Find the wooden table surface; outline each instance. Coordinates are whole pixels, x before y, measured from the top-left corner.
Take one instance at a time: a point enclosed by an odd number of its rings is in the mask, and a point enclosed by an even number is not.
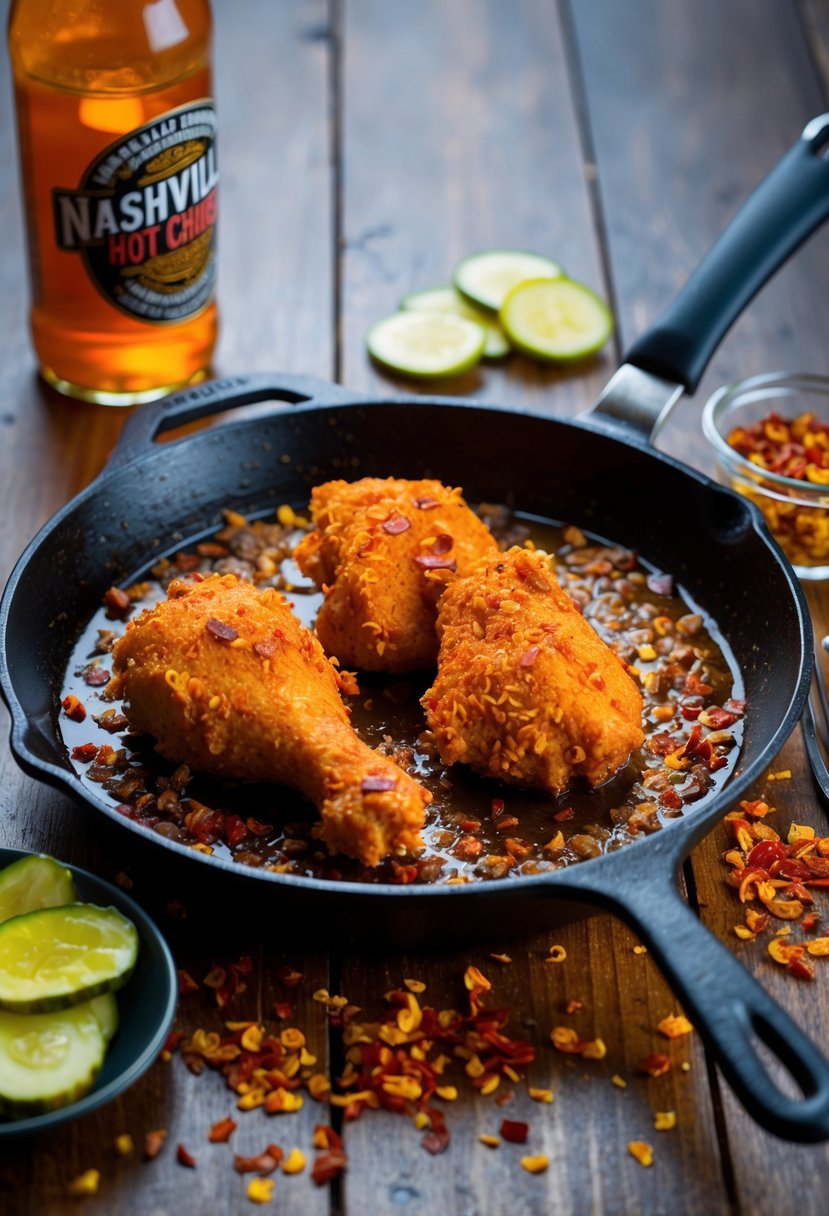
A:
[[[589,365],[558,373],[516,358],[470,375],[447,390],[567,418],[589,405],[630,342],[673,296],[737,206],[814,115],[828,109],[829,5],[826,0],[561,0],[421,0],[216,0],[216,84],[221,124],[220,340],[216,372],[271,369],[335,379],[354,390],[396,390],[365,357],[364,333],[409,291],[440,284],[463,254],[496,245],[546,251],[612,301],[618,323],[615,341]],[[428,1155],[410,1118],[374,1111],[343,1127],[349,1167],[338,1183],[317,1188],[308,1175],[278,1176],[270,1211],[431,1216],[518,1214],[824,1214],[827,1210],[828,1149],[788,1145],[757,1128],[722,1081],[696,1034],[668,1045],[655,1028],[677,1001],[628,929],[604,915],[556,931],[568,957],[560,967],[545,965],[549,932],[509,943],[512,964],[497,964],[486,949],[404,956],[303,950],[284,923],[266,923],[229,908],[235,954],[252,954],[255,969],[231,1016],[251,1019],[285,998],[325,1068],[342,1067],[314,991],[324,986],[379,1014],[383,993],[412,976],[425,982],[427,1002],[440,1009],[463,1001],[463,969],[472,962],[492,979],[497,1003],[512,1007],[511,1027],[538,1047],[528,1082],[555,1091],[553,1106],[532,1102],[522,1081],[505,1107],[465,1086],[445,1111],[453,1142],[442,1155]],[[218,1074],[192,1075],[174,1055],[112,1104],[50,1134],[4,1145],[0,1151],[0,1209],[9,1216],[83,1211],[100,1216],[233,1213],[254,1210],[231,1153],[258,1153],[270,1140],[313,1156],[311,1130],[332,1112],[308,1098],[298,1114],[239,1113]],[[99,472],[123,422],[123,412],[65,401],[36,379],[26,328],[27,296],[10,83],[0,81],[0,209],[5,237],[0,269],[0,469],[0,571],[4,576],[39,525]],[[709,465],[699,429],[702,404],[715,385],[779,367],[829,375],[829,231],[822,231],[765,289],[723,343],[694,398],[682,402],[658,446],[703,468]],[[154,888],[152,866],[128,855],[130,836],[101,831],[96,815],[20,772],[5,744],[0,752],[0,844],[50,852],[108,878],[127,871],[135,898],[156,912],[180,965],[201,981],[213,963],[229,961],[196,922],[178,918]],[[692,855],[688,875],[699,916],[824,1049],[829,1038],[829,967],[819,964],[813,984],[796,981],[770,960],[763,941],[741,943],[731,928],[742,917],[735,893],[722,882],[726,830],[720,825]],[[794,820],[827,834],[826,808],[816,798],[797,730],[772,768],[792,770],[791,781],[756,786],[777,808],[777,830]],[[506,1117],[530,1121],[529,1152],[548,1154],[551,1167],[537,1176],[520,1169],[518,1145],[489,1149],[477,1141]],[[549,1029],[565,1020],[607,1043],[607,1059],[574,1065],[548,1045]],[[182,1029],[222,1025],[209,988],[179,1006]],[[655,1080],[636,1075],[636,1061],[653,1050],[669,1050],[675,1068]],[[89,1167],[101,1171],[98,1196],[73,1201],[67,1183]],[[210,1124],[232,1113],[240,1123],[231,1146],[207,1143]],[[169,1133],[158,1159],[142,1161],[143,1135],[160,1127]],[[654,1164],[645,1169],[626,1151],[633,1138],[653,1144]],[[817,630],[829,631],[829,598],[810,592]],[[273,977],[285,962],[305,977],[288,991]],[[117,1156],[112,1141],[121,1132],[133,1135],[136,1155]],[[654,1131],[656,1110],[676,1110],[674,1130]],[[195,1170],[176,1162],[178,1143],[196,1158]],[[584,1008],[568,1020],[563,1008],[576,998]]]

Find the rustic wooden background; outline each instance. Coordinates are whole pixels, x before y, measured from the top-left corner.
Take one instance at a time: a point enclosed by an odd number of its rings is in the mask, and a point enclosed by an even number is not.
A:
[[[618,319],[617,339],[590,366],[559,373],[518,360],[477,372],[447,389],[567,417],[589,405],[629,343],[669,300],[738,205],[814,114],[829,108],[829,4],[824,0],[452,0],[244,0],[215,0],[222,199],[220,294],[223,322],[216,371],[275,369],[336,379],[353,389],[388,391],[391,384],[365,358],[364,331],[409,291],[441,283],[460,255],[496,244],[546,250],[611,300]],[[380,957],[299,949],[286,925],[264,924],[230,908],[237,952],[253,952],[257,972],[237,1015],[268,1009],[274,966],[286,960],[303,972],[295,1017],[325,1061],[329,1045],[313,990],[325,986],[369,1007],[406,976],[421,978],[437,1007],[459,1002],[466,963],[480,965],[540,1051],[531,1080],[555,1089],[554,1106],[532,1104],[520,1090],[507,1113],[532,1123],[532,1150],[549,1154],[550,1170],[534,1177],[521,1170],[511,1145],[490,1152],[476,1141],[503,1116],[491,1100],[463,1096],[446,1111],[454,1142],[443,1156],[428,1156],[408,1119],[371,1113],[345,1130],[350,1167],[339,1184],[317,1190],[306,1175],[277,1178],[274,1212],[424,1216],[735,1214],[821,1216],[827,1211],[828,1149],[790,1146],[759,1130],[742,1111],[693,1036],[670,1049],[691,1067],[648,1082],[632,1075],[637,1059],[660,1046],[654,1026],[677,1002],[629,931],[603,915],[556,933],[569,954],[564,966],[544,966],[548,934],[509,944],[514,963],[499,970],[484,951]],[[82,1211],[99,1216],[231,1213],[252,1210],[226,1147],[206,1144],[207,1128],[233,1108],[216,1076],[192,1077],[176,1059],[155,1065],[133,1089],[108,1107],[51,1134],[0,1148],[0,1209],[11,1216]],[[0,267],[0,508],[0,571],[4,576],[37,527],[100,470],[124,419],[121,413],[62,400],[37,382],[26,331],[26,290],[10,84],[4,63],[0,88],[0,217],[5,238]],[[779,367],[829,374],[829,232],[823,231],[768,286],[723,344],[694,399],[683,403],[659,440],[662,448],[705,467],[698,418],[707,393],[725,380]],[[49,851],[110,878],[127,868],[135,897],[157,911],[181,964],[200,978],[216,960],[216,947],[195,924],[171,919],[153,888],[152,872],[123,854],[130,838],[103,833],[94,815],[20,773],[5,746],[0,753],[0,844]],[[760,943],[743,945],[733,936],[736,902],[722,882],[720,828],[693,855],[690,874],[699,915],[824,1048],[829,1037],[829,970],[803,985],[774,967]],[[797,732],[775,766],[793,770],[791,783],[757,787],[778,805],[778,826],[794,819],[827,833],[826,808],[816,800]],[[327,1112],[309,1101],[302,1112],[265,1125],[255,1115],[241,1116],[234,1151],[257,1152],[270,1139],[309,1150],[311,1129]],[[603,1063],[575,1068],[543,1044],[571,998],[585,1001],[578,1029],[607,1040]],[[169,1130],[166,1148],[155,1162],[115,1157],[113,1135],[160,1128]],[[68,1197],[67,1181],[90,1166],[102,1171],[98,1197],[78,1203]],[[196,995],[184,1006],[183,1026],[218,1024],[211,1002]],[[644,1170],[625,1150],[633,1137],[655,1144],[655,1165]],[[821,591],[811,594],[817,629],[829,630],[829,599]],[[652,1111],[676,1109],[676,1130],[654,1133]],[[195,1171],[175,1163],[178,1142],[198,1158]],[[610,1084],[614,1072],[629,1079],[626,1090]]]

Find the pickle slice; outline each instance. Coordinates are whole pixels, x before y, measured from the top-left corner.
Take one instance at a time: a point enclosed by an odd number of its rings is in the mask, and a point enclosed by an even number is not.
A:
[[[435,379],[458,374],[477,364],[483,352],[486,338],[483,328],[475,322],[450,313],[414,310],[398,312],[375,324],[368,333],[366,340],[369,352],[376,361],[391,370],[416,379]]]
[[[582,283],[565,278],[555,279],[538,279],[519,284],[508,294],[499,314],[507,336],[516,348],[536,359],[554,362],[568,362],[584,358],[597,352],[609,338],[614,326],[612,313],[596,293]]]
[[[106,1043],[105,1033],[93,1007],[95,1002],[87,1002],[65,1010],[35,1014],[23,1014],[0,1009],[0,1113],[14,1117],[36,1115],[72,1103],[87,1093],[94,1083],[104,1059]]]
[[[554,279],[563,276],[562,268],[555,262],[544,256],[523,251],[500,249],[495,249],[469,256],[458,264],[454,273],[454,284],[458,291],[473,304],[495,313],[502,305],[509,291],[517,285],[531,279],[549,278]]]
[[[74,881],[70,871],[52,858],[45,855],[33,855],[24,857],[8,866],[0,872],[0,922],[40,908],[64,905],[74,902],[77,898]]]
[[[482,357],[486,359],[499,359],[505,357],[510,351],[511,347],[500,325],[491,315],[467,302],[454,287],[448,286],[411,293],[401,301],[401,309],[408,311],[427,311],[444,312],[462,316],[477,323],[483,327],[486,335],[486,340]]]
[[[19,916],[0,924],[0,1007],[16,1012],[42,1012],[60,1009],[89,1000],[99,994],[113,991],[126,982],[136,963],[138,938],[135,926],[115,909],[86,904],[41,909]]]

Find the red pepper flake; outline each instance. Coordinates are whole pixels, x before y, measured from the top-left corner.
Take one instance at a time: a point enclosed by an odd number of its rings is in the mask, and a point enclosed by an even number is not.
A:
[[[444,557],[439,554],[418,554],[413,559],[415,564],[424,569],[431,570],[444,569],[452,571],[457,571],[457,563],[455,559]]]
[[[665,1074],[671,1069],[671,1060],[667,1055],[654,1052],[642,1058],[637,1066],[639,1071],[654,1078]]]
[[[423,1137],[422,1146],[426,1151],[433,1155],[441,1154],[448,1148],[451,1138],[443,1116],[440,1111],[433,1109],[428,1112],[431,1123],[431,1130]]]
[[[87,715],[85,707],[75,695],[69,693],[61,702],[63,710],[67,717],[74,721],[79,722],[84,721]]]
[[[384,521],[382,525],[383,530],[390,535],[398,535],[410,529],[411,525],[410,521],[404,516],[400,515],[396,515]]]
[[[755,867],[766,870],[776,861],[786,859],[788,855],[786,846],[782,841],[762,840],[751,848],[745,859],[745,865],[748,870]]]
[[[498,818],[504,813],[505,807],[504,799],[493,799],[491,802],[491,816],[493,820]]]
[[[249,1157],[235,1155],[234,1164],[236,1171],[240,1173],[255,1172],[261,1176],[265,1176],[271,1173],[278,1167],[284,1156],[284,1152],[278,1145],[269,1144],[260,1154]]]
[[[414,500],[414,505],[421,510],[430,510],[439,506],[438,500],[430,497],[422,497]]]
[[[312,1167],[310,1175],[312,1180],[317,1186],[321,1186],[339,1177],[347,1165],[347,1155],[341,1149],[318,1154]]]
[[[820,919],[820,914],[815,911],[810,911],[802,917],[801,926],[804,932],[810,932],[815,929]]]
[[[196,1168],[196,1160],[188,1151],[183,1144],[179,1144],[176,1151],[176,1155],[178,1163],[189,1168]]]
[[[199,985],[190,975],[186,970],[178,969],[179,993],[180,996],[191,994],[199,989]]]
[[[165,1129],[158,1129],[147,1133],[146,1132],[144,1146],[144,1160],[153,1160],[158,1156],[163,1146],[168,1133]]]
[[[497,830],[502,831],[508,830],[518,825],[519,821],[517,817],[513,816],[506,816],[498,819],[496,823]]]
[[[128,595],[120,588],[112,586],[104,593],[103,602],[106,609],[106,615],[108,619],[124,619],[129,613],[131,606],[131,602]]]
[[[801,958],[792,958],[786,965],[785,970],[796,978],[808,981],[814,980],[815,976],[814,968],[807,963]]]
[[[219,641],[230,643],[239,637],[238,631],[233,627],[211,617],[208,620],[205,627],[208,633]]]
[[[211,1143],[224,1143],[228,1142],[231,1136],[236,1129],[237,1125],[235,1121],[230,1117],[226,1117],[213,1124],[209,1131],[208,1138]]]
[[[286,1000],[282,1002],[274,1002],[273,1007],[274,1016],[280,1020],[288,1020],[293,1017],[294,1009],[292,1004]]]
[[[527,650],[520,659],[519,664],[522,668],[528,668],[533,666],[540,652],[540,646],[534,645]]]
[[[111,672],[97,663],[92,663],[84,670],[84,680],[87,685],[93,687],[98,687],[108,684]]]
[[[552,816],[555,821],[561,822],[573,819],[575,815],[575,810],[571,807],[566,807]]]
[[[364,793],[377,792],[387,792],[396,788],[397,783],[395,778],[387,776],[365,776],[361,783],[361,790]]]
[[[71,758],[80,762],[87,763],[93,760],[97,754],[98,748],[95,743],[88,743],[73,747],[71,753]]]
[[[234,815],[224,815],[225,833],[228,845],[232,848],[241,842],[247,834],[247,827],[243,820],[238,816]]]
[[[471,835],[464,835],[458,841],[452,850],[453,856],[462,861],[470,861],[475,859],[480,856],[483,850],[483,844],[481,840]]]
[[[285,987],[292,988],[299,984],[305,976],[287,964],[281,964],[275,968],[275,976]]]
[[[723,709],[739,717],[743,715],[745,710],[745,700],[732,698],[724,702]]]
[[[501,1124],[500,1133],[503,1139],[513,1143],[524,1143],[528,1140],[529,1126],[526,1122],[504,1119]]]
[[[275,651],[277,644],[274,639],[263,639],[253,643],[252,649],[257,656],[266,659],[271,657]]]
[[[264,837],[270,835],[273,831],[273,825],[264,823],[254,818],[250,817],[246,821],[247,829],[254,835]]]
[[[454,540],[450,534],[446,533],[439,533],[436,537],[432,546],[432,552],[437,555],[443,555],[447,553],[453,548]]]

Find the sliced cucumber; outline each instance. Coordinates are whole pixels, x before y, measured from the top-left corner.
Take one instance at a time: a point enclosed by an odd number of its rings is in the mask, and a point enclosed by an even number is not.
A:
[[[598,351],[608,339],[613,329],[613,317],[609,309],[596,293],[581,283],[565,278],[553,279],[537,279],[522,283],[512,289],[502,305],[499,316],[509,339],[517,348],[537,359],[556,362],[568,362],[584,358]]]
[[[135,926],[114,908],[102,908],[89,904],[74,904],[62,907],[41,909],[14,918],[0,925],[0,1007],[16,1012],[42,1012],[60,1009],[89,1000],[99,994],[117,989],[128,979],[137,960],[138,938]]]
[[[400,311],[375,324],[369,332],[366,339],[369,352],[376,361],[395,372],[419,379],[434,379],[457,375],[478,363],[484,349],[486,337],[483,327],[466,318],[449,313],[429,311]]]
[[[89,1091],[103,1063],[106,1046],[105,1034],[93,1008],[93,1001],[57,1012],[22,1014],[0,1009],[0,1113],[19,1117],[42,1113],[72,1103]]]
[[[109,992],[94,998],[86,1003],[95,1015],[101,1027],[106,1045],[112,1040],[117,1030],[119,1022],[119,1017],[117,1001],[113,993]]]
[[[520,283],[533,279],[557,279],[563,275],[562,268],[555,262],[544,256],[522,251],[498,249],[479,253],[463,259],[457,266],[454,273],[454,285],[469,302],[496,313],[501,307],[509,291]]]
[[[32,855],[20,859],[7,867],[0,872],[0,922],[39,908],[58,906],[73,903],[77,899],[74,881],[70,871],[52,858],[45,855]]]
[[[449,286],[412,293],[401,300],[401,309],[408,311],[421,311],[444,312],[462,316],[479,324],[484,328],[486,335],[483,358],[490,359],[499,359],[506,356],[511,348],[499,323],[488,313],[468,303],[453,286]]]

